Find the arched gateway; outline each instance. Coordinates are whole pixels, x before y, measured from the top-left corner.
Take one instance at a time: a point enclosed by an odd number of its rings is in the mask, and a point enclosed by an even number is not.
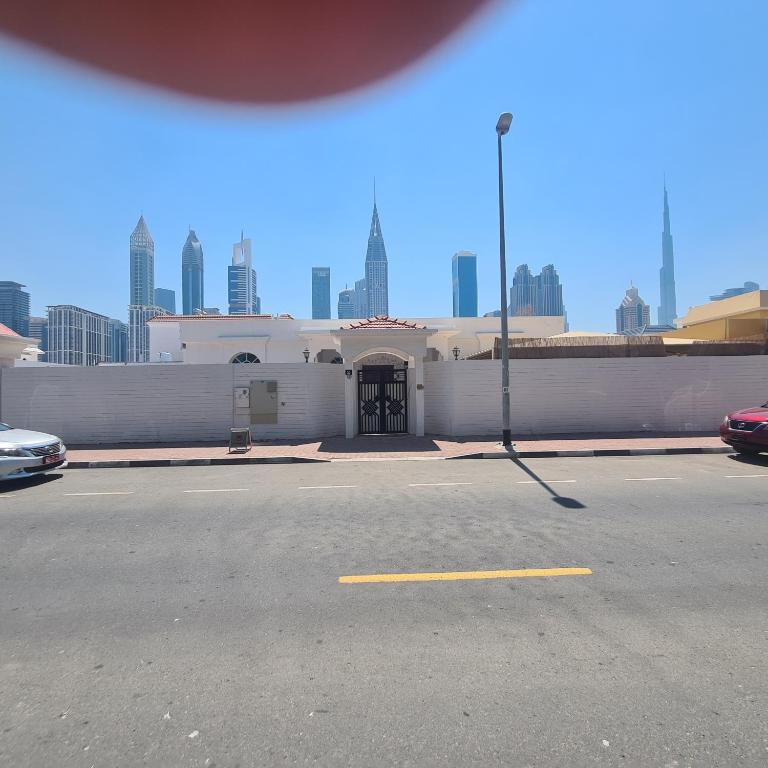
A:
[[[384,316],[378,316],[340,328],[338,337],[345,368],[345,421],[347,438],[358,434],[407,433],[424,435],[423,359],[426,353],[426,341],[435,331],[414,323]]]

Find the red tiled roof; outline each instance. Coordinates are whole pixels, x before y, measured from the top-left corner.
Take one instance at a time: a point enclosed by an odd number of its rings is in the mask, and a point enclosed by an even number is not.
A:
[[[342,330],[385,330],[389,329],[412,330],[417,329],[422,331],[427,327],[415,324],[417,323],[390,317],[385,315],[381,315],[342,327]]]
[[[14,331],[6,326],[0,323],[0,336],[4,336],[19,337],[19,334]]]
[[[176,322],[182,320],[186,321],[191,320],[217,320],[268,319],[295,319],[289,314],[280,314],[275,318],[269,314],[262,314],[258,315],[248,314],[222,315],[208,314],[204,315],[158,315],[148,321],[151,322]]]

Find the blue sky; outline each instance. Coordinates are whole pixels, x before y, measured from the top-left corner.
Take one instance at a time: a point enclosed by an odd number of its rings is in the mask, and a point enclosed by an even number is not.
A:
[[[551,261],[560,273],[572,329],[614,330],[614,311],[631,279],[656,312],[661,255],[662,179],[666,173],[675,246],[679,313],[723,289],[753,279],[768,288],[768,102],[766,98],[768,3],[705,1],[526,0],[497,9],[407,72],[356,95],[286,110],[228,107],[186,99],[97,76],[0,39],[0,147],[1,277],[28,285],[35,314],[54,303],[73,303],[125,320],[128,297],[128,238],[142,210],[156,243],[156,286],[180,289],[180,256],[188,225],[193,225],[205,249],[207,305],[226,307],[226,267],[242,227],[253,240],[263,311],[310,316],[312,265],[331,266],[333,294],[362,275],[372,202],[372,178],[376,175],[380,216],[390,264],[390,312],[400,316],[445,316],[451,314],[451,255],[462,248],[478,253],[480,312],[499,307],[495,124],[501,110],[515,113],[514,125],[505,143],[509,272],[524,261],[536,270]]]

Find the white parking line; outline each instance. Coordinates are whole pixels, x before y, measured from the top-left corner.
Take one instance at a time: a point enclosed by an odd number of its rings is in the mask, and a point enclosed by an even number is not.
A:
[[[330,485],[328,486],[302,486],[297,489],[302,490],[328,489],[341,489],[356,488],[359,486],[353,485]]]
[[[750,474],[748,475],[729,475],[724,477],[730,479],[739,478],[759,478],[768,477],[768,474]]]
[[[656,481],[675,480],[679,480],[683,478],[677,477],[646,477],[644,478],[624,478],[625,481]]]
[[[131,495],[135,492],[80,492],[76,493],[68,493],[62,494],[65,496],[106,496],[127,495]]]
[[[543,484],[568,483],[574,483],[578,481],[572,479],[570,480],[536,480],[516,481],[516,484]]]
[[[182,491],[185,493],[214,493],[237,492],[246,492],[251,489],[245,488],[226,488],[224,489],[195,489]]]
[[[2,495],[1,494],[0,499],[4,499],[15,498],[17,497],[14,495]]]
[[[457,486],[472,485],[472,482],[439,482],[437,483],[412,483],[407,486],[410,487],[427,487],[450,486]]]

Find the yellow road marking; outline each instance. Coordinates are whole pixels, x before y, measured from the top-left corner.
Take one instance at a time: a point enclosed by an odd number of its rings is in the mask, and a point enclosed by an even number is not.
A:
[[[580,567],[566,567],[562,568],[542,568],[506,570],[451,572],[404,573],[342,576],[338,579],[339,583],[346,584],[406,582],[472,580],[565,576],[591,575],[592,571],[588,568]]]

